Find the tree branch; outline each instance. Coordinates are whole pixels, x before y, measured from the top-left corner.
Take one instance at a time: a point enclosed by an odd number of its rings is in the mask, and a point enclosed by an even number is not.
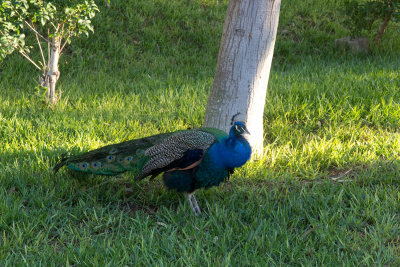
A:
[[[25,20],[24,21],[33,32],[35,32],[35,34],[39,36],[47,42],[49,42],[49,40],[43,36],[39,33],[38,33],[36,29]]]
[[[56,27],[55,25],[52,21],[48,21],[51,23],[55,30],[55,34],[57,34],[59,30],[60,24],[56,24],[58,25]]]
[[[47,65],[43,52],[39,39],[38,35],[39,34],[35,33],[36,39],[39,47],[43,62],[43,66]]]
[[[64,44],[61,44],[60,51],[61,54],[62,52],[62,51],[68,41],[69,36],[70,38],[70,33],[68,33],[65,38],[65,40]],[[64,29],[65,23],[62,23],[62,27],[61,32],[63,36],[64,34]],[[61,43],[61,40],[60,41]]]
[[[50,51],[51,47],[50,46],[50,42],[47,42],[48,46],[48,58],[50,61],[50,54],[51,56]],[[47,29],[48,33],[48,37],[50,34],[49,33],[49,29]],[[47,67],[46,68],[47,70]]]
[[[64,44],[61,46],[60,51],[61,53],[67,43],[70,36],[70,35],[69,33],[65,40]]]
[[[24,51],[23,51],[21,46],[18,45],[19,49],[20,48],[19,52],[27,59],[38,69],[41,71],[43,70],[28,56]]]

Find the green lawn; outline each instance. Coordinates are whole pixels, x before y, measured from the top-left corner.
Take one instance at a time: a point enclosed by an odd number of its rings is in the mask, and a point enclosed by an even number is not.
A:
[[[235,172],[230,181],[218,187],[195,193],[205,215],[201,217],[194,216],[182,195],[164,190],[161,181],[136,183],[129,173],[115,177],[74,178],[65,170],[54,176],[51,170],[59,155],[67,151],[78,152],[125,140],[163,132],[201,126],[208,94],[212,84],[227,1],[213,0],[115,0],[108,10],[100,0],[101,13],[95,18],[95,34],[72,43],[61,59],[58,89],[63,91],[61,100],[53,110],[42,103],[44,92],[35,87],[39,74],[19,55],[9,56],[0,66],[0,266],[26,265],[33,266],[69,265],[82,266],[154,265],[159,266],[298,266],[396,266],[400,265],[400,72],[400,26],[391,23],[381,45],[365,54],[337,51],[332,41],[348,34],[340,6],[341,1],[325,0],[324,6],[318,1],[283,1],[274,59],[270,77],[264,121],[265,137],[265,155],[262,160],[250,163]]]

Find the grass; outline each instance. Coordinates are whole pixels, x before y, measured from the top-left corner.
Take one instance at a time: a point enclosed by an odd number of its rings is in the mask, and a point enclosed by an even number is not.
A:
[[[398,266],[400,262],[400,209],[399,101],[400,75],[398,71],[400,45],[398,37],[399,27],[391,23],[381,45],[366,54],[354,54],[348,51],[337,51],[332,44],[334,39],[345,36],[348,32],[340,11],[340,1],[328,1],[321,7],[320,2],[283,1],[280,22],[265,111],[265,157],[238,170],[230,181],[218,187],[196,193],[204,217],[194,217],[182,196],[164,189],[161,181],[136,183],[129,174],[113,177],[90,177],[84,180],[74,179],[64,170],[54,177],[50,168],[64,151],[76,153],[116,142],[162,132],[201,126],[208,94],[214,75],[219,43],[227,2],[214,0],[166,1],[129,0],[113,2],[110,9],[103,7],[95,22],[95,34],[86,39],[75,40],[62,57],[60,79],[57,87],[63,91],[62,99],[53,110],[42,104],[42,92],[35,88],[38,74],[18,55],[9,56],[0,66],[0,266],[72,265],[87,266],[149,265],[286,266],[309,265],[346,266]]]

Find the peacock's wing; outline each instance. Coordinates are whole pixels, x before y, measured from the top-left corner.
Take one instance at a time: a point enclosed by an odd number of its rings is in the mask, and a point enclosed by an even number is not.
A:
[[[200,162],[208,148],[219,139],[212,133],[199,128],[198,130],[189,130],[178,132],[165,138],[155,145],[150,147],[145,151],[144,155],[149,157],[140,174],[135,178],[142,179],[149,175],[156,175],[162,172],[175,169],[182,169],[191,168]]]

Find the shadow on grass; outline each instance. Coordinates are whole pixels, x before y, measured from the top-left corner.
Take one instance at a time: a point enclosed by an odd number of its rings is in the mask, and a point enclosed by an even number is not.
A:
[[[53,201],[60,202],[67,207],[82,205],[81,202],[91,205],[120,210],[135,215],[138,211],[153,217],[163,207],[170,210],[175,210],[186,201],[182,195],[165,189],[160,176],[152,182],[146,180],[136,183],[133,177],[128,173],[117,176],[73,175],[63,168],[57,175],[52,174],[51,166],[45,164],[55,162],[58,154],[55,150],[44,150],[39,153],[41,157],[41,162],[37,162],[38,151],[21,151],[14,153],[0,153],[0,157],[7,160],[1,163],[0,183],[6,194],[17,195],[22,198],[26,198],[27,204],[33,199],[47,198],[46,194],[49,194]],[[321,186],[331,186],[336,187],[352,185],[357,187],[392,186],[400,186],[400,161],[396,160],[381,160],[360,166],[350,166],[346,169],[331,171],[329,176],[323,179],[307,180],[297,180],[293,177],[282,178],[282,172],[271,171],[267,177],[240,177],[236,175],[229,181],[215,188],[208,190],[199,190],[196,194],[198,199],[202,204],[222,206],[229,206],[229,200],[238,197],[244,197],[248,205],[258,205],[256,199],[245,197],[249,194],[274,192],[279,195],[291,194],[296,191],[306,190]]]

